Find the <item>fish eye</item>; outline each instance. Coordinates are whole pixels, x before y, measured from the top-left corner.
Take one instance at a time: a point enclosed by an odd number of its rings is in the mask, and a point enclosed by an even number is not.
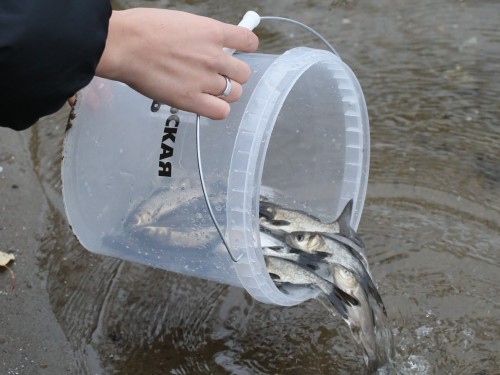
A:
[[[304,241],[305,239],[305,235],[301,233],[296,235],[296,239],[300,242]]]
[[[353,273],[348,270],[344,268],[341,268],[340,271],[344,277],[351,277]]]

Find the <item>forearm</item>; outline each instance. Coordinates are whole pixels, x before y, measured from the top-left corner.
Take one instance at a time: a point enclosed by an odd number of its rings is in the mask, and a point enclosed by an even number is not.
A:
[[[257,48],[258,40],[255,34],[243,28],[187,13],[167,10],[141,8],[112,12],[107,0],[34,0],[30,1],[2,0],[0,6],[0,125],[20,130],[27,128],[43,116],[57,111],[69,97],[89,83],[94,75],[123,82],[148,97],[183,110],[194,112],[215,119],[225,118],[229,111],[228,103],[238,100],[242,92],[242,86],[249,78],[250,68],[239,60],[224,53],[223,46],[250,53]],[[233,90],[226,96],[220,96],[226,86],[226,76],[231,80]]]

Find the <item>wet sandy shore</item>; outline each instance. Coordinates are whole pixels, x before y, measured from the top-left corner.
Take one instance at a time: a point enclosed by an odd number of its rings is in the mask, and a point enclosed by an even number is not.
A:
[[[9,273],[4,269],[0,269],[0,286],[2,291],[0,295],[0,374],[56,374],[73,373],[74,363],[73,352],[52,310],[46,287],[46,274],[39,268],[37,254],[39,247],[38,235],[42,232],[48,210],[48,201],[32,165],[29,149],[30,130],[19,133],[0,127],[0,250],[15,254],[16,262],[8,264],[15,274],[17,283],[12,293],[5,293],[11,281]]]

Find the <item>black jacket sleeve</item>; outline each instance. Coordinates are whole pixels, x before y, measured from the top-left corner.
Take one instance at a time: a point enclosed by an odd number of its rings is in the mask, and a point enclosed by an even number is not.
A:
[[[55,112],[62,107],[66,100],[91,81],[105,45],[111,8],[109,0],[0,0],[0,126],[21,130],[29,127],[41,117]]]

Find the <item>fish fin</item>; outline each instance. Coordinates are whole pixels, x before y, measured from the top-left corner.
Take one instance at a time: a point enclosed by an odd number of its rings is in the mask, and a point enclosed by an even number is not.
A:
[[[260,226],[260,230],[265,233],[267,234],[276,240],[285,243],[286,236],[285,233],[287,233],[283,230],[278,228],[267,227],[261,224]]]
[[[386,317],[387,315],[387,314],[385,306],[379,293],[372,281],[369,286],[369,291],[378,304],[382,309],[383,312]]]
[[[328,257],[331,254],[329,254],[325,252],[316,251],[310,252],[299,249],[293,247],[289,247],[289,252],[292,253],[299,254],[299,255],[310,259],[314,259],[318,261],[320,261]]]
[[[309,269],[313,271],[315,271],[319,269],[320,267],[317,265],[313,263],[305,263],[305,266]]]
[[[345,292],[341,289],[335,286],[335,288],[337,292],[340,296],[344,303],[346,303],[351,306],[355,306],[359,305],[359,302],[356,298]]]
[[[344,319],[348,319],[348,313],[346,305],[352,306],[356,306],[360,303],[357,299],[345,292],[341,289],[334,285],[333,292],[326,294],[326,295],[331,304]]]
[[[291,254],[296,254],[298,255],[298,259],[300,264],[308,264],[312,262],[313,263],[318,264],[322,263],[329,264],[324,260],[330,255],[322,252],[318,252],[310,253],[297,249],[290,247],[288,251],[290,255]],[[321,267],[317,266],[315,268],[315,269],[319,269]]]
[[[267,246],[266,248],[274,251],[278,251],[283,252],[284,249],[283,246],[279,246],[277,245],[275,246]]]
[[[270,224],[271,224],[277,227],[286,226],[292,224],[288,221],[284,220],[270,220]]]
[[[275,284],[281,292],[285,294],[290,295],[294,293],[294,290],[301,289],[307,289],[313,291],[317,291],[317,288],[316,288],[310,284],[297,284],[286,282],[275,281]]]
[[[337,293],[335,289],[332,293],[326,295],[328,300],[335,309],[341,316],[344,319],[348,319],[347,309],[340,297]]]
[[[384,303],[372,279],[368,276],[365,277],[367,278],[363,278],[360,282],[362,286],[363,289],[369,293],[369,294],[377,303],[382,309],[385,315],[387,315]]]
[[[275,205],[269,202],[260,201],[259,206],[259,215],[260,217],[264,217],[269,220],[273,219],[275,215],[274,209]]]
[[[319,258],[322,259],[329,257],[331,254],[327,252],[321,251],[314,251],[310,254],[313,254]]]
[[[354,243],[362,248],[366,248],[362,240],[352,228],[350,223],[351,221],[353,206],[353,200],[351,199],[347,203],[342,212],[336,221],[338,222],[339,226],[339,234],[353,241]]]
[[[359,301],[353,297],[349,295],[339,288],[335,287],[333,292],[326,296],[330,302],[344,319],[348,319],[348,313],[346,305],[355,306],[359,304]]]
[[[280,279],[279,275],[275,274],[271,272],[269,272],[269,274],[271,278],[274,282],[279,281],[280,281]]]
[[[283,293],[288,295],[290,294],[288,290],[287,289],[288,285],[294,285],[289,283],[283,282],[278,281],[280,280],[273,280],[277,288]]]
[[[350,237],[351,232],[353,232],[350,223],[352,215],[353,204],[353,200],[352,199],[348,201],[348,202],[339,216],[336,221],[338,222],[339,226],[339,233],[344,236],[346,237]]]

